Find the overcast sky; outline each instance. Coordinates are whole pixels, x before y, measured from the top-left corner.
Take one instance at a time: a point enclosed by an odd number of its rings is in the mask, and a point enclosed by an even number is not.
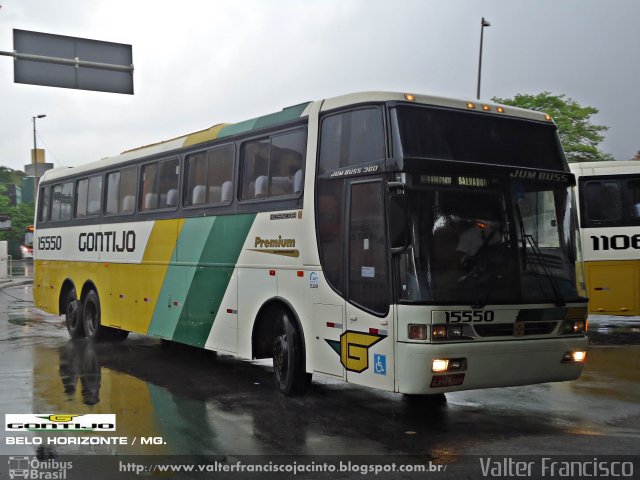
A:
[[[290,105],[356,91],[387,90],[469,98],[475,98],[481,16],[492,23],[485,29],[482,86],[482,98],[511,97],[518,93],[536,94],[546,90],[600,109],[593,122],[611,127],[601,148],[619,160],[630,159],[640,148],[638,125],[640,74],[640,0],[179,0],[0,0],[0,50],[13,51],[13,28],[133,45],[135,96],[13,84],[13,59],[0,56],[0,164],[21,170],[30,160],[33,115],[46,114],[37,124],[39,147],[46,147],[47,160],[58,166],[75,166],[126,150],[225,122],[235,122],[279,110]]]

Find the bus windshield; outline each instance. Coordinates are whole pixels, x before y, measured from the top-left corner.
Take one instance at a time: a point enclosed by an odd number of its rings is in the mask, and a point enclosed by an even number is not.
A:
[[[493,180],[478,188],[455,186],[438,186],[406,189],[410,234],[409,247],[397,257],[399,280],[399,298],[402,302],[462,304],[480,308],[489,303],[553,303],[559,305],[579,299],[574,263],[577,255],[575,229],[571,213],[571,193],[567,186],[553,186],[509,180]],[[461,177],[452,184],[464,183]]]
[[[481,113],[430,107],[408,106],[400,106],[391,110],[393,121],[399,137],[396,142],[396,148],[401,148],[401,155],[407,157],[421,157],[425,158],[526,167],[534,166],[540,169],[563,171],[567,168],[554,124]]]

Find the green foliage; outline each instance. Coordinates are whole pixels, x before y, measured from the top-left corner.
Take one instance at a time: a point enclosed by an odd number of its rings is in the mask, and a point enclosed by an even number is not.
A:
[[[32,224],[34,219],[34,203],[23,203],[16,206],[9,205],[9,199],[6,193],[6,188],[4,184],[0,184],[0,215],[6,215],[10,217],[12,222],[12,227],[10,231],[0,231],[0,240],[7,240],[9,243],[9,253],[15,258],[20,258],[20,245],[23,241],[25,232],[25,227]],[[0,180],[5,173],[10,177],[14,175],[16,171],[0,166]],[[11,180],[5,183],[13,183]]]
[[[558,133],[568,161],[573,162],[600,161],[613,160],[613,156],[599,150],[598,145],[604,138],[603,133],[607,131],[608,127],[591,123],[591,116],[598,113],[598,109],[591,107],[583,107],[571,98],[565,98],[565,95],[553,95],[549,92],[543,92],[537,95],[518,94],[512,99],[492,98],[498,103],[544,112],[552,116],[558,128]]]
[[[21,187],[22,178],[25,176],[25,173],[21,171],[12,169],[5,166],[0,166],[0,184],[4,185],[11,183]]]

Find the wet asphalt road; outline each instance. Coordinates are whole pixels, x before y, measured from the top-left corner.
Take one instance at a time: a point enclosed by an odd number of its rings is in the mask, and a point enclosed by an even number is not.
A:
[[[49,455],[81,453],[239,455],[260,454],[325,455],[413,455],[450,464],[463,455],[515,455],[534,454],[637,455],[640,449],[640,317],[590,317],[591,345],[586,370],[578,381],[447,394],[447,403],[434,405],[412,401],[402,396],[354,386],[317,375],[307,396],[287,399],[275,391],[269,362],[249,362],[186,347],[165,344],[139,335],[131,335],[124,343],[92,345],[68,338],[62,317],[47,316],[33,309],[30,284],[0,290],[0,409],[1,413],[117,413],[118,436],[126,436],[130,444],[117,446],[50,446]],[[4,430],[0,445],[0,455],[36,454],[35,445],[7,445]],[[131,440],[143,437],[162,438],[160,445],[131,445]],[[17,268],[15,280],[21,279],[22,272]]]

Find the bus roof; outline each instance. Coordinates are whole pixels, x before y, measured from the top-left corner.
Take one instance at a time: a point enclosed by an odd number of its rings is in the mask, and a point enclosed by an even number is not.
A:
[[[120,154],[75,167],[58,168],[47,171],[40,180],[46,182],[60,178],[121,164],[133,160],[172,151],[226,137],[230,137],[306,117],[314,105],[320,105],[320,111],[327,111],[352,105],[374,102],[409,102],[422,105],[438,106],[463,110],[487,111],[496,115],[498,107],[502,107],[501,115],[539,121],[547,121],[551,120],[544,113],[510,106],[504,106],[488,101],[481,101],[415,94],[392,92],[363,92],[348,94],[314,102],[307,102],[285,108],[281,111],[233,124],[223,123],[198,131],[156,143],[127,150]]]
[[[621,161],[612,160],[614,161],[577,162],[568,164],[573,174],[579,176],[604,175],[627,174],[637,173],[640,172],[640,161],[631,160]]]

